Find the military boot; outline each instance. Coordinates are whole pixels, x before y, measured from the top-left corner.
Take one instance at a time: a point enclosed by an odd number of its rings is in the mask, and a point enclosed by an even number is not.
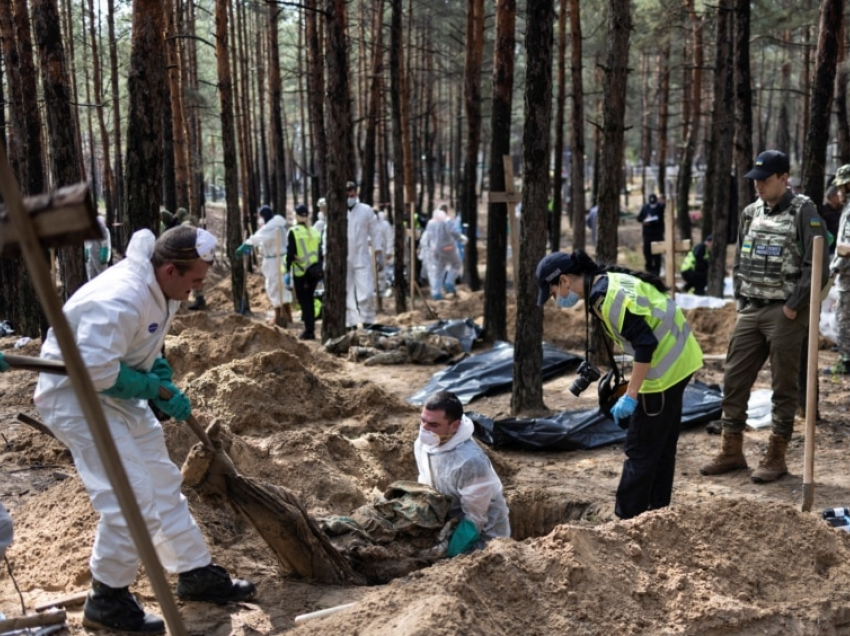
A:
[[[739,432],[735,433],[723,430],[721,434],[721,448],[720,453],[713,457],[710,461],[699,468],[700,475],[713,475],[722,474],[733,470],[747,468],[747,462],[742,450],[743,440],[743,433]]]
[[[164,621],[156,615],[146,613],[134,595],[130,593],[127,587],[119,588],[112,588],[98,581],[93,579],[92,588],[88,594],[84,605],[83,618],[83,626],[94,629],[108,629],[130,634],[140,634],[157,635],[166,633]]]
[[[771,482],[788,473],[785,457],[789,440],[783,436],[775,434],[771,434],[767,451],[758,466],[753,472],[751,476],[751,480],[756,483],[764,483]]]
[[[207,566],[179,574],[176,593],[179,598],[186,600],[201,601],[219,604],[249,600],[255,595],[256,589],[253,583],[240,579],[232,579],[224,568],[213,563]]]

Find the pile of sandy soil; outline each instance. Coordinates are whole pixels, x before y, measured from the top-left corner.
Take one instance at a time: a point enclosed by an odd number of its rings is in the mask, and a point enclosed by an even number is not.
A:
[[[180,612],[191,634],[213,636],[274,635],[293,630],[296,614],[355,601],[352,610],[297,627],[295,633],[350,634],[591,634],[836,634],[849,632],[848,593],[850,535],[828,527],[815,513],[798,513],[803,446],[799,433],[788,448],[791,475],[773,484],[754,486],[744,471],[712,480],[699,477],[697,467],[718,443],[701,431],[686,431],[681,438],[673,507],[626,522],[613,521],[613,500],[622,462],[619,446],[567,454],[485,449],[504,483],[515,539],[492,542],[485,551],[436,565],[377,588],[322,586],[299,580],[284,570],[254,530],[227,506],[184,489],[216,561],[259,585],[257,603],[226,607],[180,602]],[[165,346],[178,385],[188,392],[199,420],[221,422],[234,440],[229,454],[243,476],[291,489],[313,516],[348,513],[394,481],[417,477],[412,448],[418,425],[418,410],[403,401],[440,368],[417,365],[366,367],[323,353],[320,343],[297,341],[298,328],[283,330],[266,324],[260,309],[251,318],[234,314],[228,279],[207,286],[208,312],[180,312]],[[68,454],[59,443],[15,421],[18,411],[37,416],[31,401],[36,375],[18,371],[0,375],[0,418],[5,446],[0,457],[0,498],[12,509],[17,534],[8,556],[28,607],[88,588],[88,561],[97,520]],[[843,377],[821,383],[821,407],[826,419],[819,427],[818,506],[850,504],[846,388]],[[734,324],[734,309],[689,311],[691,324],[706,353],[724,353]],[[584,343],[584,312],[545,311],[545,340],[581,354]],[[472,318],[481,323],[484,297],[461,288],[457,298],[431,303],[443,318]],[[186,426],[169,421],[163,424],[171,457],[179,466],[196,440]],[[565,376],[545,384],[547,405],[560,410],[584,406],[565,391],[575,376]],[[8,573],[0,573],[0,611],[17,616],[21,610]],[[494,417],[509,410],[510,394],[476,400],[473,409]],[[382,323],[403,325],[430,323],[419,302],[415,313],[379,316]],[[745,451],[754,466],[765,446],[767,431],[748,432]],[[142,567],[135,588],[149,609],[159,611]],[[248,277],[253,308],[262,308],[262,277]],[[79,606],[70,608],[68,634],[84,635]],[[701,370],[699,380],[720,381],[722,364]],[[34,341],[19,353],[37,356],[39,343]],[[10,350],[15,339],[0,339],[0,349]],[[516,312],[509,304],[510,331]]]

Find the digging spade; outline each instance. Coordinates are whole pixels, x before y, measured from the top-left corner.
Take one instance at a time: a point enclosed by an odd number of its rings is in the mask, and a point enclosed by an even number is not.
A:
[[[181,470],[186,486],[203,485],[226,498],[229,504],[251,524],[272,550],[282,567],[302,577],[329,584],[365,584],[364,579],[353,570],[348,562],[330,542],[294,494],[282,487],[259,482],[239,474],[226,450],[223,432],[217,421],[206,430],[192,414],[185,421],[201,442],[191,449]],[[65,365],[61,362],[25,356],[4,355],[6,362],[13,368],[50,373],[67,374]],[[161,386],[160,398],[171,399],[171,393]]]

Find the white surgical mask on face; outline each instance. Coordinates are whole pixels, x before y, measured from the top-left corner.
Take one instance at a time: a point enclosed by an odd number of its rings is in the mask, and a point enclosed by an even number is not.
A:
[[[441,440],[439,435],[421,426],[420,426],[418,439],[424,446],[429,447],[435,447],[440,446]]]
[[[358,199],[355,197],[351,197],[347,198],[347,204],[348,208],[352,208],[357,203]]]

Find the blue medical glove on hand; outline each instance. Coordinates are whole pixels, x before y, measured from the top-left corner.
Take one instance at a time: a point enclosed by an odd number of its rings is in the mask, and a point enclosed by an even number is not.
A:
[[[286,273],[284,277],[284,284],[287,288],[291,287],[291,275],[290,273]]]
[[[611,409],[612,416],[615,422],[620,428],[627,429],[628,427],[630,417],[634,412],[637,405],[637,401],[627,394],[622,396],[621,396]]]
[[[236,256],[239,257],[250,254],[252,249],[251,245],[247,243],[244,243],[238,247],[235,252]]]
[[[446,556],[450,558],[464,553],[471,549],[478,540],[480,536],[479,532],[475,523],[468,519],[464,518],[458,525],[451,537],[447,549]]]
[[[101,247],[99,256],[100,264],[107,264],[109,259],[109,247]]]
[[[173,378],[173,371],[168,361],[164,358],[160,357],[155,360],[152,366],[150,373],[154,374],[159,378],[161,382],[171,382]]]
[[[0,373],[5,372],[10,370],[10,368],[9,364],[5,361],[4,356],[2,352],[0,352]]]
[[[140,398],[145,399],[152,399],[158,396],[159,392],[160,379],[156,374],[140,372],[120,362],[120,369],[114,385],[100,393],[110,397],[124,399]]]
[[[185,421],[191,414],[191,406],[188,397],[182,392],[170,381],[164,381],[161,385],[171,393],[172,397],[166,400],[158,396],[153,400],[154,404],[162,411],[177,421]]]

